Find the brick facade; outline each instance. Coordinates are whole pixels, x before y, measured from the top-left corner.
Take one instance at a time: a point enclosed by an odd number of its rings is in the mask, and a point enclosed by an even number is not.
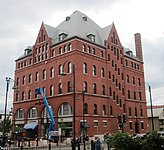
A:
[[[42,114],[45,107],[44,104],[40,105],[36,105],[36,102],[42,101],[41,96],[37,97],[35,95],[35,88],[40,87],[44,87],[47,100],[53,111],[54,118],[56,123],[54,128],[57,130],[59,126],[59,122],[65,124],[69,129],[68,136],[72,134],[72,114],[62,116],[58,114],[62,104],[69,104],[73,113],[73,76],[72,71],[65,76],[61,76],[59,73],[59,66],[62,65],[65,72],[67,72],[70,63],[75,64],[75,69],[76,117],[76,136],[80,136],[81,132],[81,128],[80,123],[83,119],[83,99],[82,90],[84,90],[84,84],[87,83],[87,89],[84,96],[84,102],[86,107],[86,111],[84,117],[90,128],[87,128],[87,133],[91,136],[98,134],[104,134],[105,132],[114,133],[118,132],[118,115],[126,114],[126,122],[124,125],[124,131],[134,134],[136,133],[135,126],[135,122],[139,121],[139,132],[143,133],[147,131],[147,120],[146,103],[144,78],[143,61],[132,54],[131,51],[128,51],[122,46],[114,24],[113,23],[107,39],[104,42],[104,46],[77,36],[71,37],[53,44],[51,38],[47,33],[44,23],[42,23],[39,33],[34,46],[30,49],[27,48],[24,55],[16,60],[15,80],[18,84],[19,92],[14,94],[13,108],[16,116],[14,120],[16,125],[23,127],[23,125],[31,121],[38,121],[38,137],[44,136],[41,130],[46,130],[44,126],[41,123]],[[70,92],[68,92],[68,80],[71,83]],[[59,84],[62,84],[62,92],[59,94]],[[20,112],[24,112],[22,118],[18,117]],[[96,93],[94,93],[93,85],[96,84]],[[93,75],[93,64],[95,67],[95,75]],[[95,105],[97,108],[97,113],[94,112]],[[37,113],[37,116],[29,113],[31,112]],[[132,129],[130,129],[130,122],[132,122]],[[135,116],[135,107],[137,112]],[[67,52],[66,50],[65,46],[67,47]]]

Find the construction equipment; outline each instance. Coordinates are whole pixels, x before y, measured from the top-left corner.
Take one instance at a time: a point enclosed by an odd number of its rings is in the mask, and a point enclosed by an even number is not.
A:
[[[50,122],[48,130],[48,138],[51,139],[52,132],[54,131],[54,127],[55,123],[52,112],[49,106],[44,92],[42,88],[40,87],[39,87],[35,89],[35,94],[41,94],[44,102],[45,106],[50,118]]]

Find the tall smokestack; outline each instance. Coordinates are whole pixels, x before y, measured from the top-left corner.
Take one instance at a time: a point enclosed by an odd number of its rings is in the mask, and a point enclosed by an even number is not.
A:
[[[143,61],[142,48],[141,40],[141,36],[140,33],[137,33],[133,36],[135,36],[135,42],[136,56],[142,61]]]

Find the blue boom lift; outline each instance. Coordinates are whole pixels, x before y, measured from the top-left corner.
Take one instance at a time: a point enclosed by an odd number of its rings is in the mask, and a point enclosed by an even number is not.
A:
[[[55,123],[52,112],[49,106],[44,92],[42,88],[40,87],[39,87],[35,89],[35,94],[41,94],[45,105],[48,113],[50,117],[50,122],[48,130],[48,136],[50,140],[51,138],[51,134],[50,136],[51,131],[54,131],[54,127]]]

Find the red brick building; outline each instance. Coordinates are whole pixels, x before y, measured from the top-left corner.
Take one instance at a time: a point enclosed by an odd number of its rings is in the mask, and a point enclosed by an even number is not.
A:
[[[81,123],[83,120],[83,105],[84,107],[84,119],[86,122],[87,132],[91,137],[95,134],[104,134],[105,132],[116,133],[119,129],[118,115],[126,114],[126,123],[124,123],[123,130],[130,133],[143,133],[147,131],[147,118],[144,74],[144,70],[142,53],[141,38],[139,33],[135,34],[136,56],[134,56],[131,50],[123,47],[120,40],[117,32],[114,23],[104,28],[99,26],[87,16],[79,11],[75,11],[72,15],[67,17],[64,21],[55,28],[42,23],[34,45],[25,49],[24,54],[16,60],[15,80],[19,89],[19,93],[14,93],[14,100],[13,104],[14,114],[14,123],[21,128],[26,124],[30,122],[36,122],[38,127],[38,136],[41,137],[46,133],[47,125],[49,121],[44,104],[37,105],[38,101],[42,102],[41,96],[35,95],[35,89],[38,87],[42,87],[45,92],[47,100],[52,110],[55,121],[55,129],[57,130],[60,125],[62,126],[66,136],[71,136],[73,131],[73,127],[74,89],[75,91],[75,104],[76,136],[80,136],[83,127]],[[72,66],[75,66],[75,78],[73,75]],[[64,76],[60,75],[63,70],[67,74]],[[84,98],[83,97],[82,91],[85,91]],[[73,85],[75,80],[75,90]]]

